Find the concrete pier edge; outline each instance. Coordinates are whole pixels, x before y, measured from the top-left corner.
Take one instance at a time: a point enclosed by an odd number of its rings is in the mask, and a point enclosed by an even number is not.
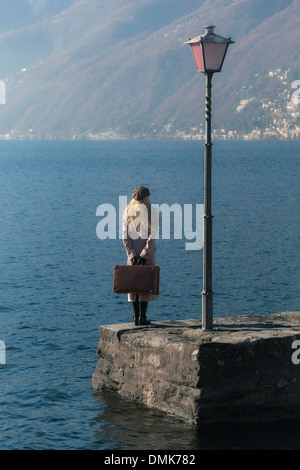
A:
[[[135,327],[133,323],[105,325],[99,327],[100,340],[97,349],[99,360],[92,378],[93,391],[111,390],[122,396],[194,424],[230,422],[254,423],[296,418],[300,416],[300,310],[266,315],[246,315],[214,319],[214,328],[210,331],[202,331],[200,319],[153,322],[148,326]]]

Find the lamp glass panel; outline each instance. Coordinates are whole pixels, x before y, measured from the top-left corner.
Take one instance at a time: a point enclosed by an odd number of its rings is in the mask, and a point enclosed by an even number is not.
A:
[[[227,43],[205,42],[203,45],[204,50],[205,62],[205,70],[214,71],[220,71],[226,51],[227,47]]]
[[[191,44],[191,46],[195,62],[197,70],[201,72],[204,72],[203,53],[201,44],[197,43],[199,44]]]

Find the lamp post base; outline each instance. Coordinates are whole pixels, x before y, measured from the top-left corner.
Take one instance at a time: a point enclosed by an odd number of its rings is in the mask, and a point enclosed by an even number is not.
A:
[[[205,330],[212,330],[213,328],[213,292],[202,291],[202,329]]]

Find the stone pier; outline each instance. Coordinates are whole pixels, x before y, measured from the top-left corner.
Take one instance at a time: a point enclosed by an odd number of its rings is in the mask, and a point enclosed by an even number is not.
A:
[[[100,340],[97,350],[99,360],[92,378],[93,389],[97,391],[106,390],[114,391],[125,397],[195,424],[208,423],[233,422],[253,423],[300,417],[300,312],[286,312],[270,315],[254,315],[215,319],[213,331],[202,331],[200,320],[168,321],[154,322],[149,326],[137,327],[130,323],[101,326],[99,330]]]

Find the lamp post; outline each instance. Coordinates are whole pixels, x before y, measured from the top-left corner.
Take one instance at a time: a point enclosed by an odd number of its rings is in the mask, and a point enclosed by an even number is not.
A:
[[[215,34],[214,31],[215,26],[204,26],[205,34],[191,39],[184,44],[190,44],[193,54],[197,71],[204,73],[206,77],[206,96],[205,100],[206,116],[205,134],[206,134],[204,157],[204,217],[203,250],[203,279],[202,302],[202,330],[213,330],[213,302],[212,279],[212,220],[213,216],[211,212],[211,174],[212,166],[211,162],[212,154],[211,129],[211,98],[212,78],[214,73],[221,71],[222,67],[229,44],[234,42],[229,38],[225,38]]]

